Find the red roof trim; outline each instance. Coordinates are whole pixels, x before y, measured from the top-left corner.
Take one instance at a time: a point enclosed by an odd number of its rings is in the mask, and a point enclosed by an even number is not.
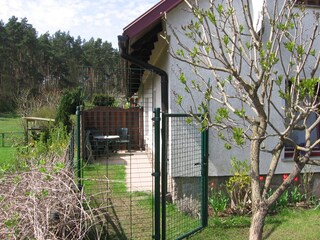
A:
[[[140,33],[149,26],[160,19],[161,19],[162,15],[164,12],[168,12],[182,2],[184,0],[162,0],[142,15],[127,26],[124,29],[123,34],[128,36],[130,38],[134,37]]]

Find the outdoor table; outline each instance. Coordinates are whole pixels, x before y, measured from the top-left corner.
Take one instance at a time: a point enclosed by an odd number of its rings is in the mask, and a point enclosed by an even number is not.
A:
[[[96,142],[97,145],[101,143],[101,141],[103,145],[105,142],[105,152],[107,155],[108,158],[109,156],[109,145],[110,143],[115,141],[121,138],[120,137],[119,135],[97,135],[93,137]]]

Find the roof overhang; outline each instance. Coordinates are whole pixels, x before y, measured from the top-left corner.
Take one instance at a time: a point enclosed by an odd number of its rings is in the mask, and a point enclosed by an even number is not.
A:
[[[158,35],[163,29],[162,23],[162,19],[163,15],[171,10],[181,3],[184,0],[162,0],[127,26],[123,30],[123,36],[127,39],[125,46],[119,40],[119,48],[127,54],[136,59],[143,62],[148,63],[155,43],[158,39]],[[128,94],[131,95],[137,91],[140,85],[144,69],[140,66],[132,62],[127,66],[130,68],[129,85],[129,90]]]
[[[137,40],[142,37],[149,31],[160,23],[163,15],[164,13],[168,12],[174,8],[184,0],[162,0],[127,26],[123,29],[123,35],[127,36],[132,44]]]

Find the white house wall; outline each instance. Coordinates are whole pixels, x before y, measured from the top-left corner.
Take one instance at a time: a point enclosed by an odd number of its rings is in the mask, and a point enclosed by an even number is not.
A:
[[[239,160],[245,160],[249,158],[249,148],[240,149],[234,146],[231,150],[226,150],[224,146],[225,142],[219,139],[216,132],[210,130],[209,151],[209,175],[214,176],[221,176],[230,175],[230,168],[231,170],[230,159],[235,156]],[[165,68],[164,69],[169,74],[169,96],[170,112],[182,112],[182,109],[174,102],[176,92],[183,97],[186,104],[184,106],[187,110],[192,104],[192,100],[188,94],[184,90],[184,86],[179,82],[178,78],[181,69],[186,76],[192,79],[193,73],[191,68],[186,64],[179,62],[172,58],[168,59],[162,59],[167,60],[169,64],[164,64]],[[187,7],[185,3],[182,3],[174,9],[167,13],[167,23],[179,30],[179,26],[184,25],[189,22],[190,22],[192,14],[188,14],[186,11]],[[292,161],[285,161],[283,152],[282,160],[277,167],[276,173],[286,173],[291,172],[293,165]],[[262,154],[261,159],[261,174],[267,174],[270,162],[270,155]],[[170,44],[173,49],[179,49],[179,47],[173,36],[170,36],[170,28],[167,24],[166,30],[170,37]],[[276,114],[272,114],[272,121],[281,124],[284,128],[284,124],[281,118]],[[275,102],[276,105],[281,106],[285,106],[284,100],[279,97]],[[264,147],[272,146],[276,141],[270,138],[266,143]],[[200,101],[202,97],[199,93],[195,98],[195,99]],[[218,106],[216,105],[210,107],[213,113]],[[319,168],[315,168],[314,170],[319,170]]]
[[[216,135],[216,133],[211,128],[209,136],[209,175],[214,176],[221,176],[230,175],[231,164],[230,163],[230,159],[235,156],[240,160],[248,159],[248,151],[245,151],[234,148],[232,151],[227,151],[224,147],[225,142],[221,141]],[[178,78],[180,74],[180,69],[190,80],[194,74],[190,66],[186,64],[179,62],[172,58],[170,58],[170,68],[167,69],[169,76],[169,87],[170,111],[175,113],[184,111],[177,105],[175,101],[175,93],[176,93],[182,96],[184,100],[183,99],[185,109],[188,110],[191,106],[194,111],[197,107],[193,105],[193,102],[189,95],[185,92],[184,87],[180,82]],[[184,25],[191,21],[191,14],[186,13],[187,6],[183,3],[167,14],[168,24],[172,24],[172,27]],[[170,36],[170,43],[173,49],[177,49],[179,48],[173,36]],[[196,101],[200,101],[203,97],[203,95],[197,92],[194,98]],[[167,30],[170,35],[170,29],[167,25]],[[211,106],[213,110],[217,106]]]

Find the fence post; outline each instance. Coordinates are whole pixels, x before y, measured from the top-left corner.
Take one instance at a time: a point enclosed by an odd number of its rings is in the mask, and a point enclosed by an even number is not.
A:
[[[202,161],[201,168],[202,188],[203,193],[202,191],[201,197],[202,195],[201,204],[201,224],[203,228],[208,226],[208,139],[208,129],[206,129],[202,131],[201,136],[202,147],[201,148]]]
[[[5,133],[1,133],[2,137],[2,146],[3,148],[5,144],[4,143],[4,137]]]
[[[81,170],[82,172],[81,156],[81,140],[80,142],[81,134],[80,119],[81,115],[81,111],[80,106],[77,106],[76,111],[76,134],[77,152],[77,168],[78,186],[81,191],[82,185],[82,177]]]
[[[160,147],[160,120],[161,122],[160,113],[160,108],[156,108],[154,111],[154,118],[153,118],[155,129],[155,137],[154,141],[155,147],[155,164],[154,166],[155,170],[153,174],[152,175],[154,176],[155,180],[154,179],[155,184],[154,201],[155,206],[154,213],[154,233],[153,238],[157,240],[160,240],[161,230],[160,225],[161,219],[160,210],[161,212],[160,199]]]
[[[165,240],[166,238],[166,228],[167,230],[166,223],[166,218],[167,216],[166,212],[166,208],[167,182],[167,144],[168,144],[167,140],[168,130],[167,126],[168,118],[164,112],[162,115],[162,142],[161,147],[162,147],[161,168],[162,171],[161,176],[161,185],[162,199],[161,197],[162,205],[162,231],[161,229],[162,239]]]

